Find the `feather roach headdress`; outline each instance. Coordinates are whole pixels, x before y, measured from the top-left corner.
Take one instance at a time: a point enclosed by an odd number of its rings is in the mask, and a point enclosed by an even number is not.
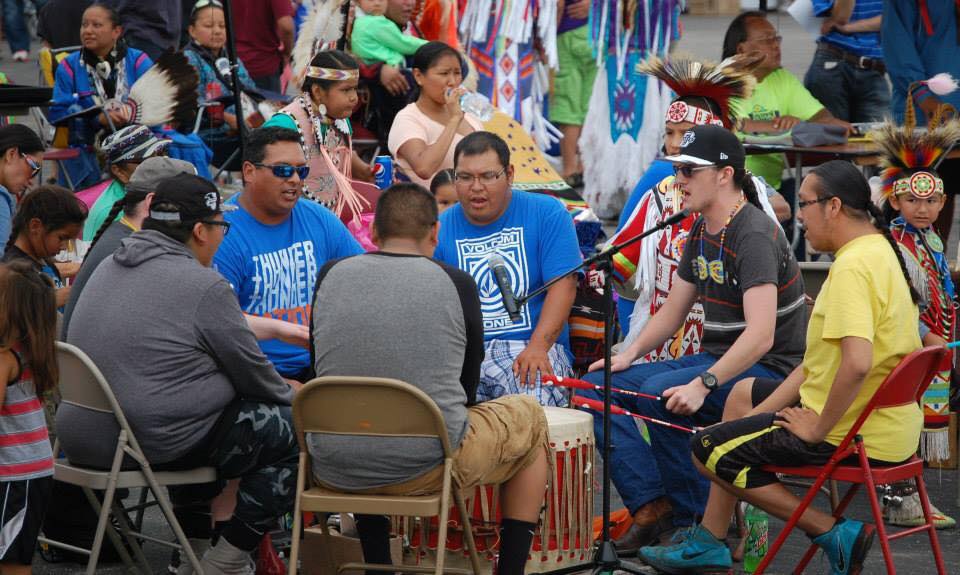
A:
[[[906,126],[900,127],[888,122],[879,129],[870,133],[870,137],[875,141],[882,151],[881,165],[883,169],[881,176],[882,197],[885,201],[892,195],[911,193],[919,198],[927,197],[935,193],[944,193],[943,182],[937,174],[936,170],[940,163],[960,138],[960,122],[954,120],[939,125],[924,132],[917,131]]]
[[[666,120],[670,122],[691,122],[698,125],[707,124],[721,125],[729,129],[733,126],[730,108],[730,98],[746,99],[751,95],[756,82],[752,72],[765,56],[758,53],[732,56],[717,64],[682,58],[672,58],[668,60],[652,57],[638,64],[636,71],[657,77],[678,95],[667,111]],[[716,103],[721,112],[718,118],[708,109],[693,106],[680,100],[691,96],[706,98]]]

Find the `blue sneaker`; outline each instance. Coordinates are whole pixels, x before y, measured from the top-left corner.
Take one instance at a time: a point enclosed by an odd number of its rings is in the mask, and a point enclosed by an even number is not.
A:
[[[673,575],[699,574],[708,575],[732,574],[732,558],[729,550],[724,542],[716,538],[707,530],[700,525],[696,525],[683,532],[682,541],[676,544],[667,546],[642,547],[637,555],[646,563],[661,572]]]
[[[813,542],[823,549],[830,562],[833,575],[857,575],[861,572],[864,560],[873,542],[875,534],[875,529],[873,525],[854,520],[846,520],[841,517],[830,531],[813,538]]]

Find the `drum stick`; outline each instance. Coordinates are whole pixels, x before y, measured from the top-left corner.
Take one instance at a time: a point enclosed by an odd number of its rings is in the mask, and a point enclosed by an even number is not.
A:
[[[611,414],[622,415],[628,416],[689,433],[694,433],[704,428],[697,427],[690,428],[643,415],[633,413],[615,405],[610,405]],[[571,405],[582,408],[593,410],[602,413],[604,409],[602,402],[595,400],[576,396],[571,397]]]
[[[567,377],[548,375],[541,376],[541,380],[545,383],[557,386],[579,389],[595,390],[602,393],[604,388],[600,385],[593,384],[584,380]],[[660,401],[664,401],[663,397],[644,393],[611,387],[611,392],[626,395]]]

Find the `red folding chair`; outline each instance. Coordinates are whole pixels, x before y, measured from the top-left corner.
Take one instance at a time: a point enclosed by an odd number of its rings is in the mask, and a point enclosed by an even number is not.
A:
[[[944,346],[925,347],[906,356],[885,379],[827,463],[822,466],[787,467],[767,465],[762,469],[775,473],[816,479],[754,573],[761,574],[773,560],[804,511],[808,508],[827,479],[853,483],[833,513],[834,517],[840,518],[861,485],[865,485],[888,573],[896,573],[889,545],[890,541],[927,530],[939,575],[945,575],[946,571],[931,513],[929,500],[923,477],[923,461],[915,455],[905,462],[894,466],[871,467],[859,430],[875,409],[898,406],[919,401],[948,351]],[[911,478],[915,480],[926,524],[887,535],[876,490],[877,483],[883,485]],[[793,573],[801,573],[816,553],[817,546],[812,543]],[[856,465],[840,465],[844,460],[855,455],[860,462]]]

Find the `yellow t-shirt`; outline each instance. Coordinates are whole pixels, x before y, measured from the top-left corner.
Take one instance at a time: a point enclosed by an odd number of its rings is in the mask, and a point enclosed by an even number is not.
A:
[[[869,340],[874,348],[872,366],[850,408],[825,438],[827,442],[836,445],[840,443],[885,378],[904,356],[921,347],[918,326],[919,310],[911,300],[908,286],[891,246],[881,234],[869,234],[847,243],[835,255],[835,260],[816,300],[808,327],[806,352],[803,363],[805,379],[800,388],[801,403],[820,414],[826,402],[841,360],[841,338],[853,336]],[[870,458],[899,463],[917,451],[922,424],[922,412],[917,403],[876,410],[866,421],[860,431]]]

